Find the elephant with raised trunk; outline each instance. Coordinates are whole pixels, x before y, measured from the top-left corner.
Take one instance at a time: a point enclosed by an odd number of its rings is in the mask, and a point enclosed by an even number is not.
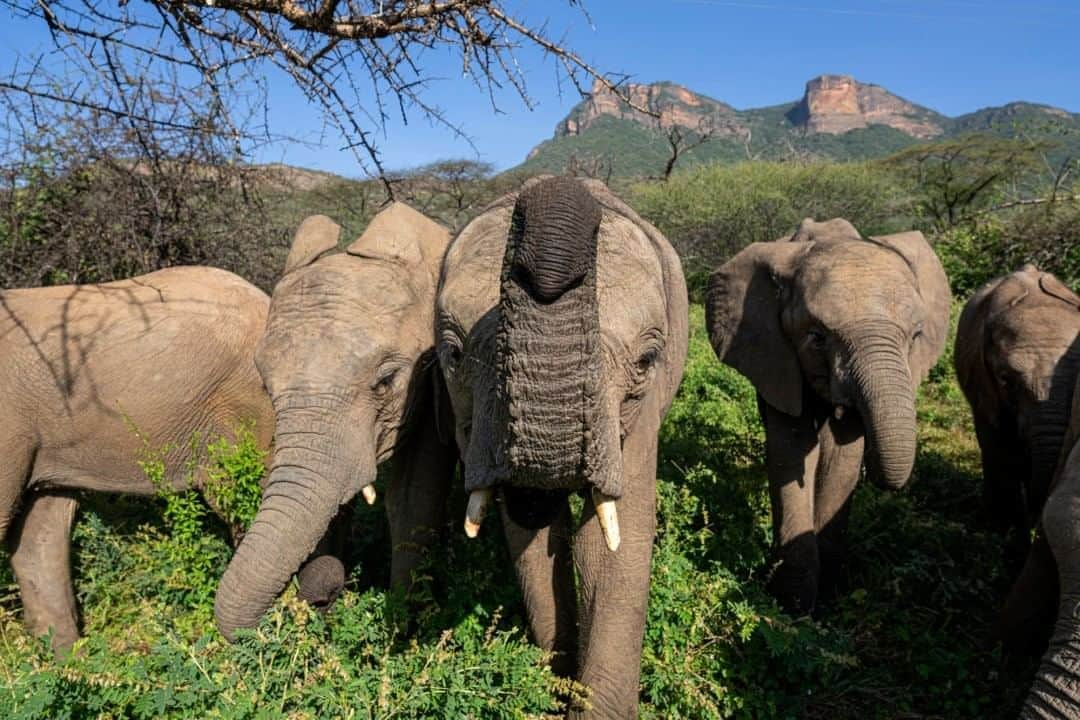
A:
[[[970,297],[959,320],[954,358],[958,381],[971,407],[982,458],[985,502],[991,521],[1002,533],[1016,527],[1025,539],[1044,502],[1066,430],[1074,381],[1080,368],[1080,298],[1049,273],[1043,273],[1031,264],[985,285]]]
[[[0,538],[7,536],[29,631],[40,635],[52,630],[53,649],[65,651],[78,639],[77,607],[71,581],[70,535],[78,501],[74,490],[149,495],[159,492],[138,463],[148,451],[164,464],[164,482],[176,489],[205,488],[205,459],[193,439],[211,440],[219,436],[232,437],[240,424],[251,422],[260,447],[268,447],[273,431],[273,413],[253,360],[253,349],[264,329],[269,299],[258,289],[231,273],[207,267],[176,267],[117,282],[2,291],[0,295],[0,405],[4,410],[0,447],[4,463],[0,479]]]
[[[476,535],[488,504],[497,499],[535,642],[554,653],[555,672],[576,677],[592,690],[588,706],[571,708],[571,717],[624,718],[635,717],[655,524],[655,477],[658,429],[681,380],[687,349],[687,294],[679,260],[664,237],[613,195],[602,183],[564,178],[533,179],[519,191],[499,199],[460,233],[447,252],[437,302],[438,354],[454,414],[456,437],[465,465],[465,485],[470,494],[465,523],[467,534]],[[575,524],[568,497],[579,492],[585,495],[583,515]]]
[[[770,580],[770,589],[790,612],[813,612],[818,601],[836,592],[846,555],[845,533],[851,496],[865,460],[869,477],[884,488],[902,489],[912,471],[916,450],[915,391],[945,346],[951,295],[942,266],[919,231],[864,239],[848,222],[838,219],[821,223],[805,219],[791,238],[750,244],[712,274],[707,290],[706,322],[717,356],[755,384],[765,431],[775,553],[779,562]]]
[[[229,639],[237,629],[253,627],[346,505],[359,493],[373,502],[377,465],[395,457],[387,499],[393,549],[392,581],[406,586],[417,563],[444,524],[441,515],[456,462],[454,447],[440,442],[435,423],[433,306],[440,265],[450,237],[445,229],[404,204],[394,203],[376,215],[360,238],[338,253],[340,227],[324,216],[308,217],[297,231],[282,278],[273,292],[266,330],[255,351],[255,361],[273,405],[276,426],[270,472],[260,508],[220,583],[215,604],[216,623]],[[344,581],[344,571],[336,557],[319,555],[301,577],[301,587],[319,588],[317,602],[328,603]]]
[[[1028,591],[1040,596],[1028,599],[1042,605],[1045,594],[1057,599],[1056,620],[1049,644],[1038,668],[1033,685],[1025,701],[1020,717],[1024,720],[1055,720],[1080,716],[1080,613],[1076,612],[1080,604],[1080,377],[1072,394],[1071,415],[1058,469],[1041,515],[1040,534],[1052,562],[1056,564],[1056,587],[1027,587]]]

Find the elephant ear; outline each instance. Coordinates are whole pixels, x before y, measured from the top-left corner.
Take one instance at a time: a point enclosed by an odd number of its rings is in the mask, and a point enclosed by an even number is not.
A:
[[[994,326],[1004,313],[1020,304],[1030,293],[1031,278],[1025,279],[1022,271],[989,282],[973,294],[966,304],[959,319],[954,360],[958,381],[973,410],[993,427],[997,427],[1001,406],[997,380],[993,377],[987,357],[987,349],[991,346]]]
[[[796,416],[802,415],[802,398],[803,378],[797,354],[783,330],[781,320],[783,297],[789,290],[790,282],[800,258],[813,247],[811,243],[764,242],[751,244],[713,272],[709,281],[706,299],[706,323],[714,350],[720,359],[747,377],[767,403],[785,414]]]
[[[341,231],[341,227],[328,217],[324,215],[314,215],[306,218],[297,230],[285,265],[285,274],[311,264],[321,256],[337,247]]]
[[[920,231],[911,231],[884,236],[871,238],[872,241],[887,247],[898,253],[907,263],[915,277],[916,289],[923,301],[928,313],[920,337],[916,339],[911,356],[912,379],[916,387],[924,380],[944,349],[948,333],[952,296],[947,277],[938,258]]]
[[[1080,296],[1073,292],[1065,285],[1053,275],[1049,273],[1040,273],[1038,283],[1040,288],[1043,292],[1080,310]]]
[[[352,256],[376,259],[397,263],[411,269],[424,269],[434,288],[442,259],[450,240],[449,230],[404,203],[395,201],[379,212],[369,223],[362,235],[345,249]]]

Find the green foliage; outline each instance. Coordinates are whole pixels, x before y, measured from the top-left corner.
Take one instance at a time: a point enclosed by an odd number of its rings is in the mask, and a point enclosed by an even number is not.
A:
[[[965,297],[984,283],[1021,267],[1026,263],[1033,263],[1040,269],[1054,274],[1065,283],[1075,288],[1080,284],[1080,201],[1063,201],[1055,203],[1020,209],[1010,213],[983,217],[974,222],[951,228],[935,236],[934,247],[950,280],[953,291],[958,297]]]
[[[1021,181],[1039,167],[1044,155],[1052,147],[1048,142],[1013,138],[1006,138],[980,133],[939,140],[910,147],[886,159],[882,164],[908,180],[916,195],[920,212],[938,229],[953,227],[999,201],[1004,187]]]
[[[810,163],[806,164],[754,162],[728,166],[710,165],[675,175],[669,182],[640,184],[631,191],[630,202],[648,220],[655,224],[675,246],[692,282],[753,241],[769,241],[791,233],[802,218],[847,218],[865,234],[878,234],[909,228],[906,198],[889,174],[869,164]]]
[[[234,537],[246,531],[258,510],[262,495],[262,484],[266,470],[266,452],[259,447],[251,424],[246,424],[237,429],[235,442],[231,443],[223,437],[207,445],[206,479],[203,490],[207,502],[213,507],[215,512],[229,527]]]

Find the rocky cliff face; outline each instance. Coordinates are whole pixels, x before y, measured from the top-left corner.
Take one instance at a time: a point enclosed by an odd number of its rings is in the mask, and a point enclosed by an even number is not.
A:
[[[556,128],[556,137],[578,135],[593,125],[601,117],[608,116],[628,120],[655,129],[665,129],[677,126],[695,131],[714,129],[719,135],[740,136],[744,131],[744,125],[738,120],[738,114],[731,106],[696,93],[674,83],[629,84],[623,87],[634,106],[649,109],[659,114],[658,118],[644,114],[624,102],[597,81],[593,86],[589,98],[577,106]]]
[[[940,116],[890,93],[880,86],[858,82],[850,76],[823,75],[809,81],[802,99],[794,104],[788,116],[792,129],[812,134],[839,134],[873,125],[886,125],[919,139],[932,138],[945,132]],[[659,118],[651,117],[636,110],[598,83],[594,84],[589,98],[578,105],[556,128],[556,137],[580,135],[604,116],[628,120],[647,127],[664,129],[678,126],[697,131],[712,129],[715,135],[739,138],[745,137],[754,124],[745,114],[724,103],[693,92],[679,85],[666,83],[628,84],[625,88],[634,105],[659,112]]]
[[[875,85],[860,83],[850,76],[836,75],[823,75],[809,81],[802,99],[792,114],[792,121],[811,133],[839,134],[871,125],[887,125],[919,139],[936,137],[944,132],[942,125],[935,121],[933,114]]]

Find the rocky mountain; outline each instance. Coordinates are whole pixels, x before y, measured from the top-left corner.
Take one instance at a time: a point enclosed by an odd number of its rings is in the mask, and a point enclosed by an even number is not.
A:
[[[645,175],[658,173],[668,156],[668,136],[673,128],[689,139],[707,134],[712,138],[686,155],[685,163],[802,157],[818,157],[843,160],[885,156],[911,144],[966,132],[990,132],[1007,136],[1021,132],[1059,135],[1080,154],[1080,114],[1032,103],[1015,103],[951,118],[896,95],[877,85],[864,83],[845,75],[821,75],[808,81],[800,100],[772,107],[742,110],[670,82],[628,85],[626,89],[634,106],[650,110],[654,115],[642,113],[597,83],[588,98],[577,105],[556,127],[554,136],[530,151],[522,169],[560,173],[573,166],[616,175]]]

